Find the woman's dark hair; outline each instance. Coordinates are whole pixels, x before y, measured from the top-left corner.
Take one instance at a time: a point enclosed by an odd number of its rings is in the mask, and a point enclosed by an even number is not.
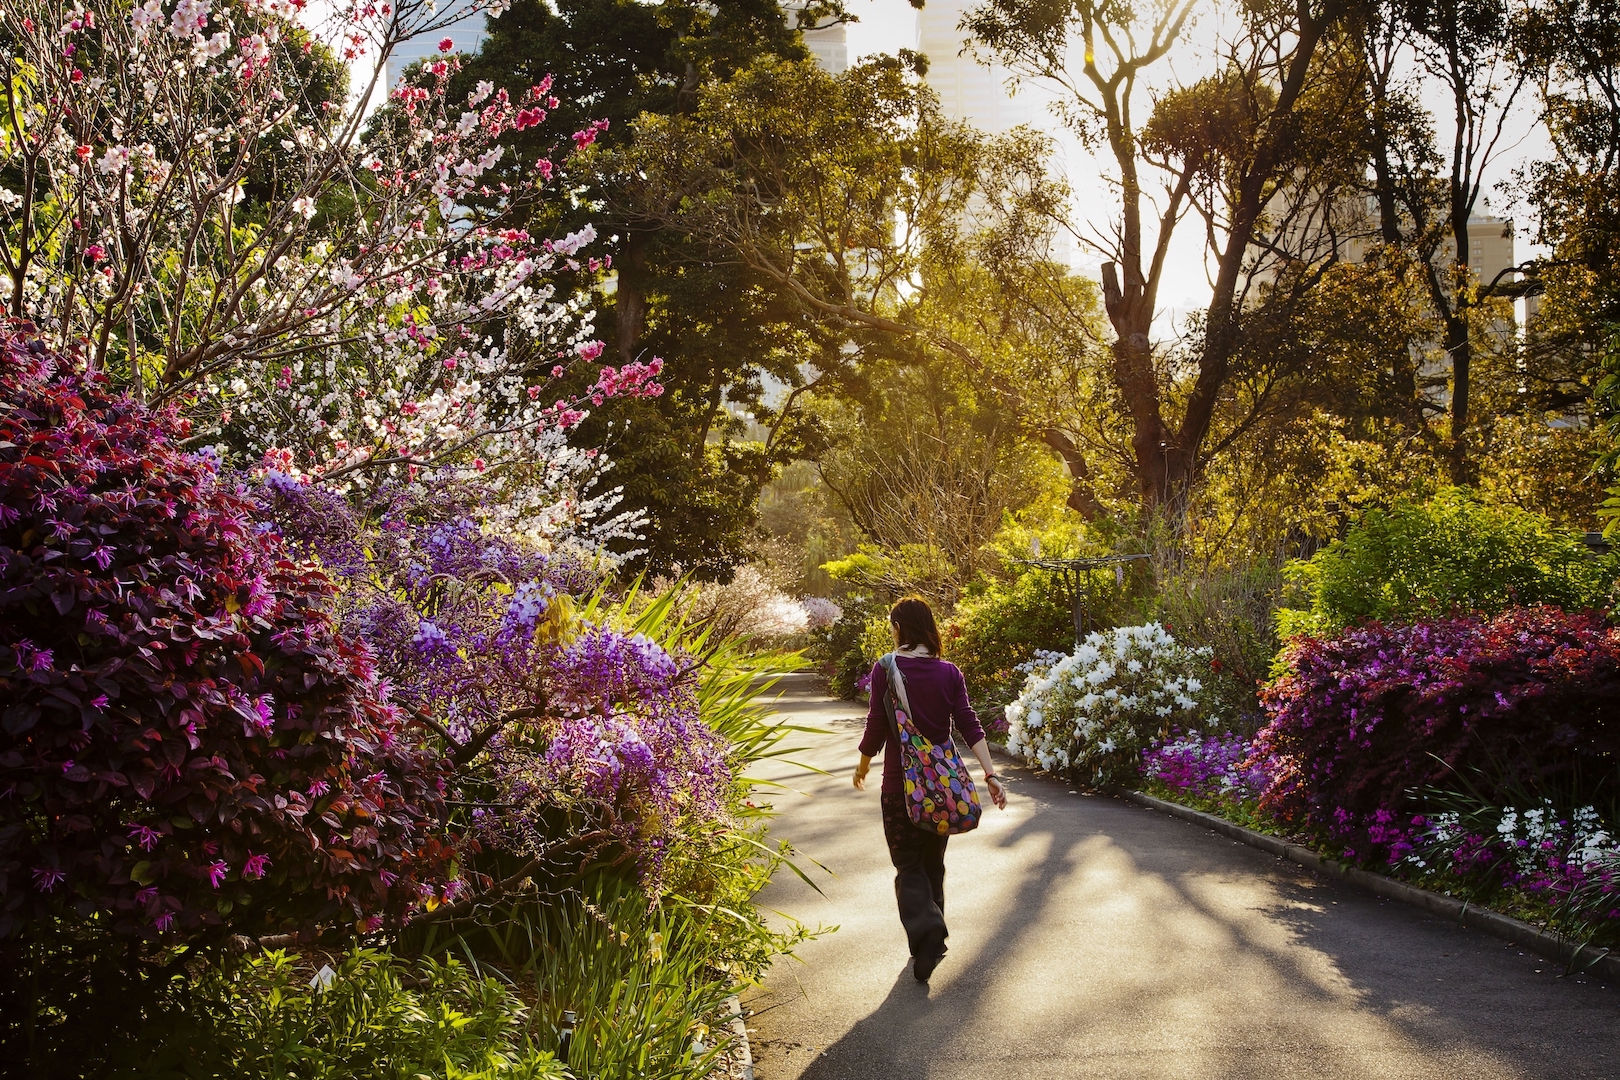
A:
[[[926,601],[918,597],[907,597],[897,602],[890,610],[889,617],[891,624],[898,628],[901,646],[925,646],[934,657],[941,655],[941,637],[932,611]]]

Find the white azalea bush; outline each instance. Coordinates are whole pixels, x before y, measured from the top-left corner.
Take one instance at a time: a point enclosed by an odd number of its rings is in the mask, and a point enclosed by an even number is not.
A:
[[[1079,781],[1097,785],[1134,778],[1144,749],[1175,726],[1204,725],[1213,721],[1213,696],[1199,676],[1210,669],[1211,651],[1182,645],[1159,623],[1092,632],[1071,654],[1040,653],[1032,662],[1020,695],[1006,709],[1009,751],[1048,771],[1065,771]]]

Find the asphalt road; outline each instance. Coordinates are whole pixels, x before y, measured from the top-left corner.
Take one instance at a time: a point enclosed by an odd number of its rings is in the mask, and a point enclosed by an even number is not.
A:
[[[1307,870],[1198,827],[1118,800],[1084,795],[1006,764],[1012,803],[1005,813],[988,806],[979,831],[950,841],[946,890],[951,950],[928,985],[915,983],[897,916],[874,783],[862,794],[850,786],[860,726],[855,706],[823,697],[797,676],[780,704],[786,719],[831,730],[797,741],[828,778],[776,765],[758,772],[797,790],[774,793],[779,835],[795,842],[820,895],[784,870],[758,900],[807,924],[839,927],[776,964],[761,987],[745,995],[759,1080],[1042,1078],[1463,1078],[1620,1078],[1620,989],[1584,977],[1566,977],[1550,962],[1412,908],[1316,877]]]

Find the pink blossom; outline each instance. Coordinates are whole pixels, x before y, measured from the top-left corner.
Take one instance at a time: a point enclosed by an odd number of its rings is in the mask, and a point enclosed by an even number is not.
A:
[[[447,36],[441,39],[438,44],[438,50],[442,53],[447,53],[453,51],[455,47],[455,43],[453,39]]]
[[[213,888],[218,889],[225,880],[229,872],[227,863],[223,860],[217,860],[205,870]]]
[[[248,857],[243,864],[242,873],[243,878],[253,880],[262,878],[271,861],[267,855],[261,854],[253,854]]]
[[[142,850],[149,851],[153,850],[161,838],[161,834],[144,825],[138,824],[128,825],[129,839],[136,841]]]
[[[64,871],[54,867],[35,867],[33,873],[35,886],[39,891],[50,892],[65,879],[66,875]]]

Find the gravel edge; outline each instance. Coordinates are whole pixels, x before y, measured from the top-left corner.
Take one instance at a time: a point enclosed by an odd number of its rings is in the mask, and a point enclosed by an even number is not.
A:
[[[1516,944],[1564,965],[1567,972],[1578,970],[1620,983],[1620,956],[1537,928],[1526,922],[1406,883],[1340,863],[1301,846],[1242,827],[1217,816],[1133,790],[1112,789],[1111,794],[1144,807],[1178,817],[1277,856],[1336,877],[1381,896],[1418,907],[1510,943]]]

